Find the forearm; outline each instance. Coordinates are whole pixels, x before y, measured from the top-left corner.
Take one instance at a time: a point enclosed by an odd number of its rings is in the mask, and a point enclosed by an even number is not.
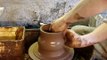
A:
[[[78,39],[73,42],[74,45],[71,46],[77,48],[89,46],[99,42],[103,41],[107,39],[107,23],[104,23],[101,25],[92,32],[90,33],[79,37],[79,39]]]
[[[82,19],[89,17],[102,12],[103,11],[104,11],[107,5],[107,0],[96,0],[98,1],[94,0],[80,0],[80,3],[79,3],[71,10],[60,18],[64,18],[62,19],[69,23],[71,22],[75,22]]]

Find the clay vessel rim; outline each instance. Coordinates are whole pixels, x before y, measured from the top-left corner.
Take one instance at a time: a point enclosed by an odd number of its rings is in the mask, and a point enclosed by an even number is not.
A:
[[[50,25],[48,24],[44,25],[43,24],[40,28],[41,32],[43,32],[47,34],[59,34],[63,32],[47,32],[41,28],[45,27],[43,26]]]

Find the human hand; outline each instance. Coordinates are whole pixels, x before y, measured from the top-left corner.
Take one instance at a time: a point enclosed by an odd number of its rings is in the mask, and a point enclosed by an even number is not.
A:
[[[64,31],[68,28],[68,24],[65,22],[67,21],[65,21],[61,18],[60,18],[56,20],[51,24],[51,30],[55,32],[59,32]]]
[[[66,45],[73,48],[79,48],[81,45],[81,39],[80,41],[81,36],[76,33],[72,30],[67,30],[66,33],[66,40],[65,45]]]

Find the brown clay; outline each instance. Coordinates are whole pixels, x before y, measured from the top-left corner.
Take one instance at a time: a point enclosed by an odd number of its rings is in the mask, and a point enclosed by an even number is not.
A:
[[[73,49],[68,47],[64,45],[65,42],[63,37],[64,37],[62,32],[55,33],[53,32],[48,31],[49,25],[43,25],[45,26],[41,26],[40,29],[40,34],[38,42],[38,44],[36,43],[35,49],[33,54],[37,57],[37,59],[35,58],[33,59],[40,60],[72,60],[74,52]],[[29,51],[33,49],[35,48],[30,49]],[[38,48],[38,52],[36,51]]]
[[[48,30],[50,26],[49,25],[45,25],[41,27],[40,30],[40,35],[38,43],[39,45],[39,52],[41,56],[40,59],[43,60],[71,60],[72,58],[73,53],[72,55],[71,52],[69,50],[64,44],[65,43],[64,38],[63,32],[53,33],[55,32],[49,32]]]

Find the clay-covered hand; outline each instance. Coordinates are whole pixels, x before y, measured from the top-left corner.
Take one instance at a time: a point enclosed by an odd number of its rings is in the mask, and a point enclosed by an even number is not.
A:
[[[67,21],[65,21],[61,18],[60,18],[56,20],[51,24],[52,26],[51,27],[52,31],[56,32],[60,32],[66,30],[68,28],[68,24],[65,22]]]
[[[79,35],[72,30],[67,30],[66,33],[66,43],[65,44],[70,47],[75,48],[79,48],[81,45],[80,35]]]

